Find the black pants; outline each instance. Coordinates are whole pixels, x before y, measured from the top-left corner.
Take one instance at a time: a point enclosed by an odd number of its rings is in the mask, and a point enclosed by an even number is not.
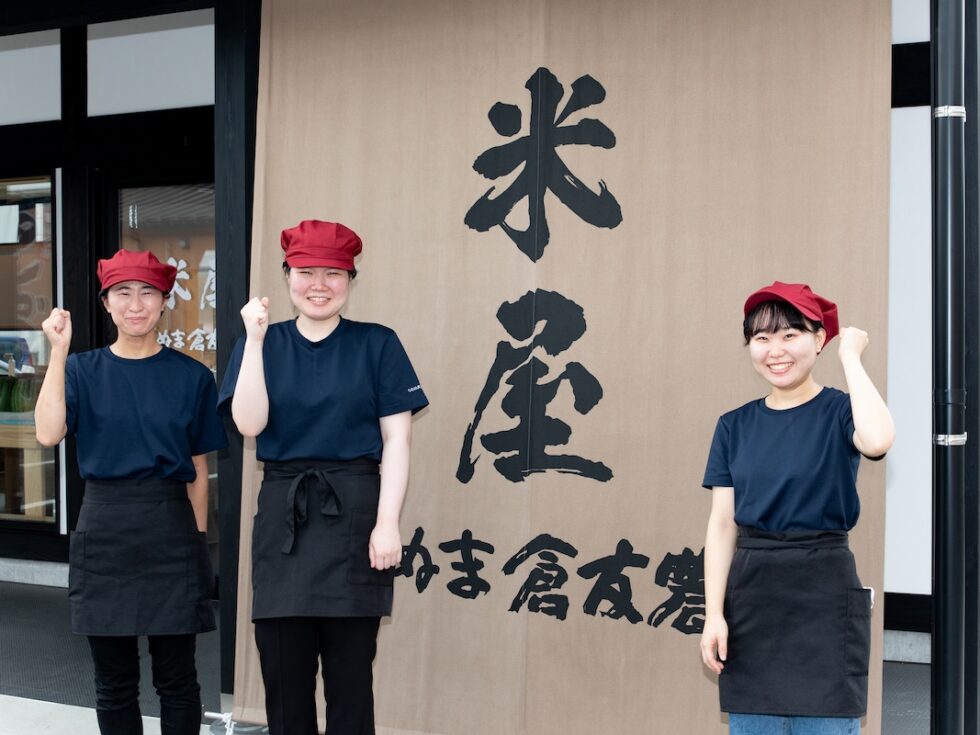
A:
[[[142,721],[138,702],[140,672],[138,640],[136,636],[88,636],[95,669],[96,703],[98,722],[102,735],[141,735]],[[161,701],[161,735],[198,735],[201,723],[201,699],[195,664],[196,634],[183,635],[149,636],[148,640],[152,663],[153,684]]]
[[[322,661],[324,687],[327,704],[327,731],[332,735],[374,735],[373,670],[379,617],[324,618],[305,618],[297,617],[255,620],[255,635],[265,689],[267,718],[271,735],[317,735],[315,690],[318,659]]]

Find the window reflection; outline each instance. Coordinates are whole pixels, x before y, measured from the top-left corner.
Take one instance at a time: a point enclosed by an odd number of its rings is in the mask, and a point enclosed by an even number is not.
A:
[[[47,177],[0,181],[0,519],[54,522],[55,515],[56,479],[55,451],[39,446],[34,435],[33,408],[49,359],[48,344],[39,327],[53,307],[53,269],[51,180]]]
[[[216,290],[214,236],[214,189],[212,184],[132,188],[120,190],[120,247],[132,251],[150,251],[162,262],[172,264],[178,271],[175,286],[167,302],[167,308],[157,328],[159,343],[190,355],[215,371],[216,367],[216,338],[215,303]]]

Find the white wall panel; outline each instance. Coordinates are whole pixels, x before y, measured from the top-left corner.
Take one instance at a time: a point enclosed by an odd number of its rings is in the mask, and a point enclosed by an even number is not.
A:
[[[892,0],[892,43],[896,44],[929,41],[930,37],[930,5],[929,0]]]
[[[927,594],[931,593],[931,407],[931,192],[930,107],[892,109],[889,288],[888,402],[896,423],[897,439],[887,458],[885,588],[889,592]]]
[[[41,32],[0,37],[0,121],[0,125],[17,124],[61,119],[60,64],[60,31],[53,30]]]
[[[214,104],[214,30],[212,9],[92,25],[88,28],[88,115],[93,116]]]

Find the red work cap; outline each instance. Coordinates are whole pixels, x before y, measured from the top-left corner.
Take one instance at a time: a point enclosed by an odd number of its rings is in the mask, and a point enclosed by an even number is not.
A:
[[[296,226],[283,230],[281,234],[281,245],[286,263],[291,267],[332,267],[341,268],[349,271],[354,269],[354,257],[362,251],[362,242],[358,235],[343,224],[314,220],[304,220]]]
[[[813,321],[819,321],[825,330],[827,343],[839,333],[839,325],[837,307],[835,303],[814,293],[807,284],[789,284],[776,281],[772,285],[761,288],[750,295],[744,304],[744,314],[746,318],[754,308],[763,302],[776,300],[788,302],[800,311],[804,316]]]
[[[173,289],[177,274],[177,269],[170,265],[161,263],[150,251],[135,252],[126,250],[119,250],[111,258],[98,260],[97,274],[101,284],[101,290],[107,289],[113,285],[126,281],[139,281],[150,285],[167,294]]]

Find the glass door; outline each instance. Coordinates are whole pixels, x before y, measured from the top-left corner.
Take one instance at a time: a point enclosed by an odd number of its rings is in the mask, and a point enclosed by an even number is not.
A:
[[[33,177],[13,180],[0,180],[0,520],[55,524],[57,491],[56,450],[42,447],[36,442],[33,412],[37,395],[49,358],[48,345],[40,326],[53,307],[54,272],[52,226],[52,189],[50,177]]]

